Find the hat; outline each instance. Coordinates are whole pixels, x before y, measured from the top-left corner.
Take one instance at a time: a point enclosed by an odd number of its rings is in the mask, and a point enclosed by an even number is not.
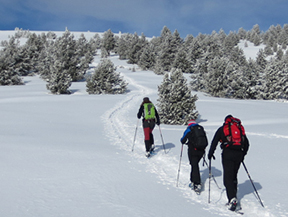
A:
[[[191,124],[196,124],[196,121],[193,119],[192,119],[188,121],[188,126],[193,125]]]
[[[224,120],[225,121],[229,118],[234,117],[230,114],[226,116]]]
[[[143,100],[146,104],[147,103],[150,101],[148,97],[144,97]]]

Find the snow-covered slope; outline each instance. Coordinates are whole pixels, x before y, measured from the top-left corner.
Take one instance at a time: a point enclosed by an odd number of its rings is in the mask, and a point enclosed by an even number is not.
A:
[[[43,216],[91,217],[98,216],[163,216],[167,217],[182,216],[238,216],[225,208],[226,194],[222,181],[221,151],[219,146],[215,154],[216,160],[212,162],[212,172],[221,190],[211,181],[211,203],[208,205],[208,168],[201,163],[201,174],[205,192],[198,196],[188,188],[190,168],[187,156],[187,147],[184,147],[178,188],[176,183],[181,147],[180,139],[187,126],[175,126],[161,125],[154,130],[156,149],[156,155],[149,159],[144,156],[144,147],[142,127],[135,115],[144,96],[148,96],[157,105],[157,87],[162,81],[162,77],[150,71],[140,71],[132,72],[128,64],[114,56],[111,59],[128,82],[129,92],[123,95],[87,95],[85,82],[75,82],[71,87],[73,94],[57,96],[49,94],[45,87],[45,82],[38,77],[26,77],[24,86],[0,86],[0,145],[1,149],[0,156],[1,203],[0,210],[1,216],[18,217]],[[251,146],[245,162],[259,194],[266,208],[262,208],[258,201],[245,170],[241,167],[239,173],[239,187],[238,194],[245,216],[288,216],[286,189],[288,174],[285,168],[287,164],[286,152],[288,139],[287,130],[288,119],[287,114],[288,104],[272,101],[239,100],[215,98],[197,92],[199,99],[196,103],[200,116],[199,121],[207,131],[209,142],[227,114],[232,114],[241,119],[245,127]],[[131,152],[136,129],[135,151]],[[160,133],[162,134],[166,151],[165,153]],[[101,60],[96,56],[94,66]]]

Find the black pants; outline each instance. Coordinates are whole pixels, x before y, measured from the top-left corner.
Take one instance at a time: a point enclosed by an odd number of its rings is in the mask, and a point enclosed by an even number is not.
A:
[[[191,167],[190,180],[192,182],[195,184],[201,184],[201,179],[200,175],[199,162],[203,156],[204,155],[204,151],[197,151],[192,149],[194,148],[188,148],[188,156]]]
[[[224,173],[223,177],[224,185],[226,189],[227,198],[229,203],[232,198],[237,198],[237,191],[238,181],[237,176],[243,157],[243,152],[239,150],[224,149],[222,153],[222,159],[223,173]]]

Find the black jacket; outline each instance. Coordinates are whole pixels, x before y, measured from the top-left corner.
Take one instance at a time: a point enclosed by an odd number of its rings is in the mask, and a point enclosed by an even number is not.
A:
[[[198,154],[203,155],[205,152],[205,150],[198,150],[192,146],[195,144],[193,144],[195,140],[195,136],[192,130],[191,131],[191,127],[196,126],[198,126],[198,124],[194,124],[192,125],[187,127],[183,135],[183,136],[180,140],[182,144],[186,144],[187,143],[189,151],[190,154],[195,155],[200,155]]]
[[[216,132],[212,141],[208,155],[208,157],[210,160],[213,155],[215,151],[219,141],[220,143],[221,141],[221,146],[222,150],[224,147],[225,149],[224,144],[228,142],[226,136],[224,135],[223,126],[221,126]],[[240,151],[243,151],[244,157],[247,153],[249,148],[249,143],[248,139],[245,134],[244,136],[243,147],[244,148]]]

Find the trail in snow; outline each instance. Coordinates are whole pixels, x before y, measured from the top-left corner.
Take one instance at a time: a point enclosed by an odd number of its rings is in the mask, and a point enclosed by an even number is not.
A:
[[[140,164],[146,165],[146,171],[155,174],[158,178],[160,182],[168,188],[176,188],[176,177],[179,164],[179,158],[180,150],[176,149],[170,151],[169,146],[173,146],[173,143],[165,143],[167,150],[167,154],[165,154],[160,140],[155,140],[156,147],[155,151],[157,155],[148,160],[144,155],[144,139],[141,132],[142,128],[140,121],[136,122],[136,114],[143,97],[155,93],[155,91],[139,84],[135,80],[124,74],[126,80],[128,81],[129,85],[136,87],[136,89],[128,93],[126,98],[122,102],[118,103],[115,107],[106,112],[104,116],[102,117],[106,128],[105,132],[109,132],[108,136],[113,144],[119,147],[119,148],[127,151],[127,156],[129,156],[135,160]],[[225,216],[231,216],[231,212],[227,212],[227,208],[222,204],[226,204],[226,194],[224,186],[220,182],[221,191],[211,179],[211,199],[213,203],[208,204],[208,167],[201,170],[202,181],[204,184],[204,190],[200,196],[196,195],[188,186],[189,180],[186,178],[190,176],[190,165],[182,163],[181,168],[178,190],[182,192],[183,196],[191,201],[192,204],[196,204],[203,206],[203,208],[213,214]],[[251,197],[241,199],[243,209],[245,213],[249,213],[249,216],[273,217],[274,215],[270,213],[268,208],[262,210],[257,199],[249,195]],[[176,130],[183,131],[183,127],[162,125],[162,131]],[[138,129],[134,150],[135,151],[131,152],[136,128]],[[213,175],[222,175],[220,171],[212,167]],[[156,127],[154,131],[154,135],[158,133]],[[135,119],[130,117],[132,117],[131,113],[135,114]],[[180,138],[176,138],[177,142]],[[279,137],[280,135],[275,135]]]

